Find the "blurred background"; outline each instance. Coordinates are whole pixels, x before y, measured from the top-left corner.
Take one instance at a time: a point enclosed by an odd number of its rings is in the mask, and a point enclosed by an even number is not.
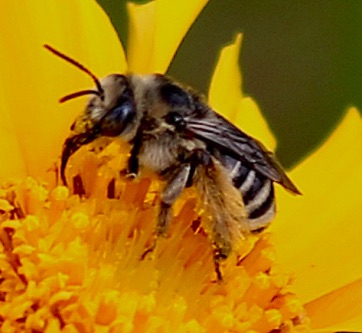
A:
[[[235,39],[236,32],[243,32],[242,51],[240,57],[244,93],[253,97],[259,105],[278,141],[277,155],[282,164],[287,168],[291,168],[322,143],[339,123],[347,107],[353,105],[362,110],[362,0],[304,0],[300,1],[280,0],[210,0],[185,37],[169,69],[168,74],[204,93],[207,93],[211,77],[221,48]],[[127,48],[127,32],[128,20],[126,12],[126,1],[97,0],[108,14],[125,48]],[[143,3],[147,1],[132,1],[136,3]]]

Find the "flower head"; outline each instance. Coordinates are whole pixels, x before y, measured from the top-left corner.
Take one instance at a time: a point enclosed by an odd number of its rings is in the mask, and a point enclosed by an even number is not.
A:
[[[337,297],[347,301],[361,289],[361,272],[353,259],[341,268],[332,267],[336,277],[328,276],[328,283],[315,275],[315,269],[326,273],[332,262],[326,260],[326,250],[334,249],[332,259],[346,260],[349,252],[342,251],[327,239],[341,227],[340,223],[356,204],[354,197],[337,212],[330,194],[315,187],[316,178],[327,190],[331,179],[344,171],[338,163],[333,175],[316,174],[315,165],[328,165],[335,155],[345,154],[345,145],[350,147],[361,139],[360,120],[356,110],[350,109],[340,128],[324,146],[291,173],[307,198],[299,200],[278,193],[280,213],[272,228],[272,237],[268,232],[259,237],[248,237],[241,247],[239,257],[228,260],[223,268],[225,283],[215,283],[210,242],[200,225],[201,206],[192,190],[186,191],[177,203],[169,238],[160,241],[151,259],[139,260],[151,240],[157,212],[159,181],[149,177],[132,182],[118,175],[126,163],[129,147],[119,142],[97,142],[89,149],[81,149],[70,161],[66,176],[73,181],[69,188],[55,185],[53,167],[69,126],[74,118],[74,109],[82,110],[82,101],[76,101],[64,106],[63,113],[51,112],[58,97],[87,85],[87,79],[72,68],[65,68],[42,50],[41,44],[49,43],[63,50],[72,49],[77,60],[93,59],[92,71],[104,75],[114,72],[136,71],[142,73],[166,70],[181,39],[206,1],[177,1],[171,9],[170,2],[159,0],[141,6],[130,4],[130,41],[127,65],[122,48],[107,18],[94,2],[83,0],[76,4],[58,2],[33,4],[24,12],[9,2],[3,12],[4,36],[11,36],[13,25],[6,20],[17,18],[27,29],[17,31],[19,44],[13,45],[6,39],[1,40],[3,60],[0,64],[7,85],[1,103],[4,122],[0,127],[0,142],[5,157],[0,172],[4,184],[0,190],[1,252],[0,309],[1,327],[4,332],[36,331],[53,332],[221,332],[225,331],[242,332],[310,332],[309,319],[300,299],[305,303],[314,327],[322,329],[356,330],[362,311],[341,309],[335,301]],[[274,149],[276,142],[254,101],[240,92],[241,81],[237,61],[241,40],[239,35],[233,44],[222,51],[210,90],[209,101],[212,106],[246,131]],[[18,53],[23,57],[19,70],[35,80],[37,85],[26,83],[26,90],[10,70],[18,66]],[[323,251],[305,259],[303,241],[320,243],[324,236]],[[362,178],[356,173],[343,184],[345,191],[351,191]],[[68,36],[86,27],[87,34],[80,33],[81,47]],[[339,310],[338,316],[327,316],[326,303]],[[323,199],[329,213],[314,208]],[[291,275],[284,272],[285,267],[294,271],[296,278],[295,288]],[[184,14],[182,23],[172,18],[182,10]],[[320,234],[325,221],[330,222],[329,231]],[[24,110],[31,112],[33,121],[30,127]],[[23,100],[14,94],[20,87],[24,91]],[[357,253],[361,248],[360,242],[355,242],[352,249]],[[315,231],[314,238],[308,235],[311,222]],[[296,229],[301,236],[299,244],[293,236]],[[278,261],[275,257],[272,243],[276,243]],[[8,176],[20,178],[24,180],[6,180]],[[46,89],[46,82],[52,82],[52,89]],[[71,31],[64,40],[64,29]],[[348,239],[355,240],[351,231]]]

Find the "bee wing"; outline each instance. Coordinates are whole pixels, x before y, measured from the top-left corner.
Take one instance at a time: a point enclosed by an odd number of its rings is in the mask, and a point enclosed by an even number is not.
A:
[[[287,189],[296,194],[301,194],[300,192],[284,172],[282,168],[270,152],[259,142],[246,134],[221,116],[210,110],[201,117],[186,117],[186,129],[199,139],[220,149],[222,153],[228,154],[247,164],[256,171],[262,174],[275,182],[279,183]]]

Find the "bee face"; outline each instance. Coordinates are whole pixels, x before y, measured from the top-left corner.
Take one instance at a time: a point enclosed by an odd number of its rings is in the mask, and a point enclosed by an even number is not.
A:
[[[121,136],[129,129],[136,114],[136,108],[132,89],[126,76],[117,74],[112,74],[100,81],[103,91],[103,95],[99,96],[93,96],[90,100],[85,111],[85,119],[89,119],[98,129],[100,135],[112,137],[117,136]]]
[[[118,74],[112,74],[97,82],[98,90],[87,90],[75,93],[66,96],[61,100],[63,101],[86,94],[90,94],[94,95],[90,99],[82,115],[77,118],[71,127],[72,132],[68,138],[64,142],[61,160],[61,177],[64,184],[66,184],[65,171],[68,160],[78,149],[87,144],[102,136],[111,137],[119,137],[123,138],[127,141],[133,137],[136,124],[136,118],[137,114],[133,91],[130,86],[130,82],[127,76]]]

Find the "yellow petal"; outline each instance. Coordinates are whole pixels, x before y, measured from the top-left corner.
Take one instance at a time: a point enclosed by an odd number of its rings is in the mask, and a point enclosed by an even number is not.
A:
[[[167,0],[157,0],[157,14],[155,30],[154,57],[154,61],[152,71],[157,72],[164,73],[167,69],[173,58],[179,45],[192,24],[196,18],[208,2],[208,0],[175,0],[171,1]]]
[[[275,150],[276,141],[260,111],[257,105],[253,99],[249,97],[244,97],[242,93],[242,80],[239,65],[239,58],[242,35],[238,34],[234,43],[228,46],[224,47],[220,55],[211,83],[209,91],[209,102],[212,107],[248,134],[262,142],[269,150]]]
[[[127,3],[127,6],[129,18],[129,37],[127,51],[127,58],[130,71],[140,74],[150,73],[152,65],[152,56],[154,44],[156,3],[154,0],[145,4],[141,5],[131,2]]]
[[[56,160],[59,155],[62,143],[73,118],[83,109],[84,101],[73,101],[63,106],[58,105],[58,99],[65,94],[95,85],[89,77],[74,67],[55,57],[43,48],[43,44],[47,43],[76,59],[98,75],[103,75],[117,70],[124,71],[125,67],[124,56],[118,38],[107,17],[96,2],[87,0],[72,2],[57,1],[47,2],[37,0],[20,6],[14,2],[5,2],[0,13],[0,71],[3,82],[0,112],[11,112],[11,116],[1,116],[8,122],[7,131],[15,132],[17,143],[9,136],[9,148],[3,151],[3,160],[12,163],[13,167],[9,166],[8,175],[18,175],[22,167],[18,156],[20,151],[24,158],[27,173],[44,179],[44,173]],[[2,133],[7,130],[2,125]],[[10,147],[14,147],[14,153],[11,152]],[[14,129],[11,128],[10,120],[13,124]],[[21,149],[16,149],[17,144]],[[103,52],[106,47],[107,53]]]
[[[342,122],[325,144],[291,172],[291,177],[303,193],[302,197],[295,197],[278,188],[278,210],[277,219],[272,226],[275,237],[276,250],[280,261],[288,268],[295,273],[296,281],[295,286],[301,299],[308,302],[362,277],[362,268],[360,258],[362,251],[362,244],[360,237],[362,230],[361,190],[362,186],[362,124],[360,115],[355,108],[351,108]]]
[[[22,177],[26,175],[25,163],[22,152],[20,144],[16,132],[16,125],[13,121],[10,108],[6,102],[3,94],[0,95],[0,113],[1,117],[0,128],[0,150],[2,155],[2,159],[0,165],[0,182],[11,177]],[[4,82],[0,86],[1,91],[5,91]],[[3,63],[2,55],[0,51],[0,63]]]
[[[237,112],[235,116],[234,123],[235,124],[246,133],[256,139],[263,143],[266,148],[271,151],[275,151],[277,143],[275,138],[268,124],[262,114],[258,106],[254,100],[250,97],[244,97],[241,101],[238,108]]]
[[[161,73],[165,73],[178,47],[192,23],[207,3],[209,0],[193,0],[189,1],[181,0],[176,0],[172,1],[166,0],[156,0],[143,5],[139,5],[132,3],[128,3],[129,22],[129,34],[128,57],[130,70],[139,73],[151,73],[156,72]]]
[[[223,48],[219,57],[218,62],[213,75],[209,91],[209,103],[214,109],[221,113],[229,119],[233,121],[237,112],[238,104],[242,98],[242,94],[241,90],[242,86],[241,77],[239,66],[239,58],[242,35],[238,34],[234,43]]]
[[[311,318],[312,328],[316,331],[329,331],[333,332],[338,331],[347,331],[354,332],[361,331],[362,325],[362,279],[343,287],[319,298],[307,304],[306,309]]]

